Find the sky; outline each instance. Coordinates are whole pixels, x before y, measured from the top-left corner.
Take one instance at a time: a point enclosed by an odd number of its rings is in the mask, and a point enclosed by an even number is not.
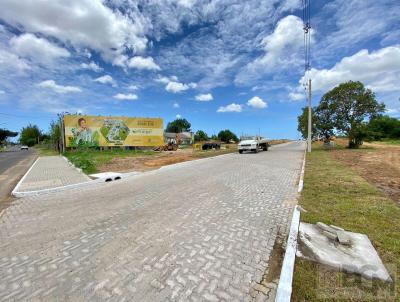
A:
[[[300,138],[297,128],[297,117],[306,103],[304,88],[304,51],[301,1],[293,0],[94,0],[0,0],[0,127],[18,131],[28,123],[36,124],[45,131],[60,112],[115,116],[162,117],[165,124],[179,117],[185,118],[191,122],[193,131],[204,130],[211,136],[223,129],[232,129],[237,135],[259,133],[268,138]],[[376,93],[377,100],[386,104],[387,115],[400,118],[400,5],[398,0],[319,0],[311,2],[311,68],[309,72],[313,88],[313,105],[317,104],[323,94],[340,83],[350,80],[359,80]]]

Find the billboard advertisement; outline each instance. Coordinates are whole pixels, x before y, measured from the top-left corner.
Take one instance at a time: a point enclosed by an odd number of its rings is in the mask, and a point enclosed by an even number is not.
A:
[[[159,118],[122,117],[103,116],[64,115],[65,141],[66,147],[75,147],[84,146],[89,147],[102,146],[106,147],[115,146],[160,146],[164,144],[163,125],[163,120]]]

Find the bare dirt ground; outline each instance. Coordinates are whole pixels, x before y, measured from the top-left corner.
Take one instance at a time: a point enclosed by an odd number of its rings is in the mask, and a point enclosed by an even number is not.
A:
[[[215,156],[233,152],[236,152],[238,146],[234,145],[230,145],[228,149],[201,151],[196,151],[191,148],[183,149],[179,149],[176,151],[163,151],[153,155],[121,158],[117,157],[105,164],[98,167],[99,172],[116,172],[147,171],[157,169],[164,166],[197,159],[207,157]],[[271,145],[281,144],[290,141],[285,139],[281,139],[279,140],[274,140],[270,141]]]
[[[364,178],[394,200],[400,205],[400,147],[398,146],[388,145],[376,143],[365,143],[364,146],[372,148],[357,151],[345,149],[332,152],[333,156],[346,164],[361,175]]]
[[[160,152],[154,155],[148,156],[144,156],[121,158],[114,158],[109,162],[100,166],[98,169],[101,172],[110,172],[108,171],[117,172],[140,171],[146,171],[156,169],[163,166],[186,161],[195,159],[196,158],[192,149],[181,149],[176,151],[170,151]]]

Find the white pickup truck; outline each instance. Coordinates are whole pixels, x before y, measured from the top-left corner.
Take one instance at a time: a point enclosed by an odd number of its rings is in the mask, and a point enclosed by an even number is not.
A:
[[[270,146],[267,140],[261,137],[255,136],[250,136],[248,137],[241,137],[241,139],[239,143],[238,144],[238,150],[241,154],[245,151],[251,151],[257,153],[260,151],[268,151],[269,146]]]

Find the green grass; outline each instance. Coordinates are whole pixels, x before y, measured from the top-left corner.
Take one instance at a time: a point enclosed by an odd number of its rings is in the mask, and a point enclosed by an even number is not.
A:
[[[378,141],[377,143],[381,143],[389,145],[400,145],[400,139],[383,139],[382,141]]]
[[[42,156],[50,156],[59,155],[59,154],[56,150],[46,147],[48,146],[40,145],[35,145],[33,148],[38,151],[39,155]]]
[[[390,295],[380,301],[400,301],[400,287],[397,283],[400,267],[400,208],[391,200],[385,197],[373,186],[368,183],[360,176],[341,163],[334,159],[329,152],[316,147],[307,158],[304,187],[301,198],[300,203],[309,213],[302,213],[301,220],[310,223],[321,221],[327,224],[332,224],[343,227],[347,230],[367,234],[384,263],[394,277],[397,289],[392,285],[384,284],[380,282],[369,283],[349,274],[339,273],[307,261],[297,259],[294,276],[292,301],[378,301],[379,290]],[[354,150],[351,152],[366,152],[362,150]]]
[[[65,152],[64,155],[66,157],[77,167],[82,169],[86,174],[90,174],[98,172],[98,167],[108,162],[117,157],[121,158],[141,156],[150,156],[155,154],[155,151],[127,150],[120,150],[116,149],[112,150],[103,150],[105,151],[86,149],[80,150],[74,150]]]

